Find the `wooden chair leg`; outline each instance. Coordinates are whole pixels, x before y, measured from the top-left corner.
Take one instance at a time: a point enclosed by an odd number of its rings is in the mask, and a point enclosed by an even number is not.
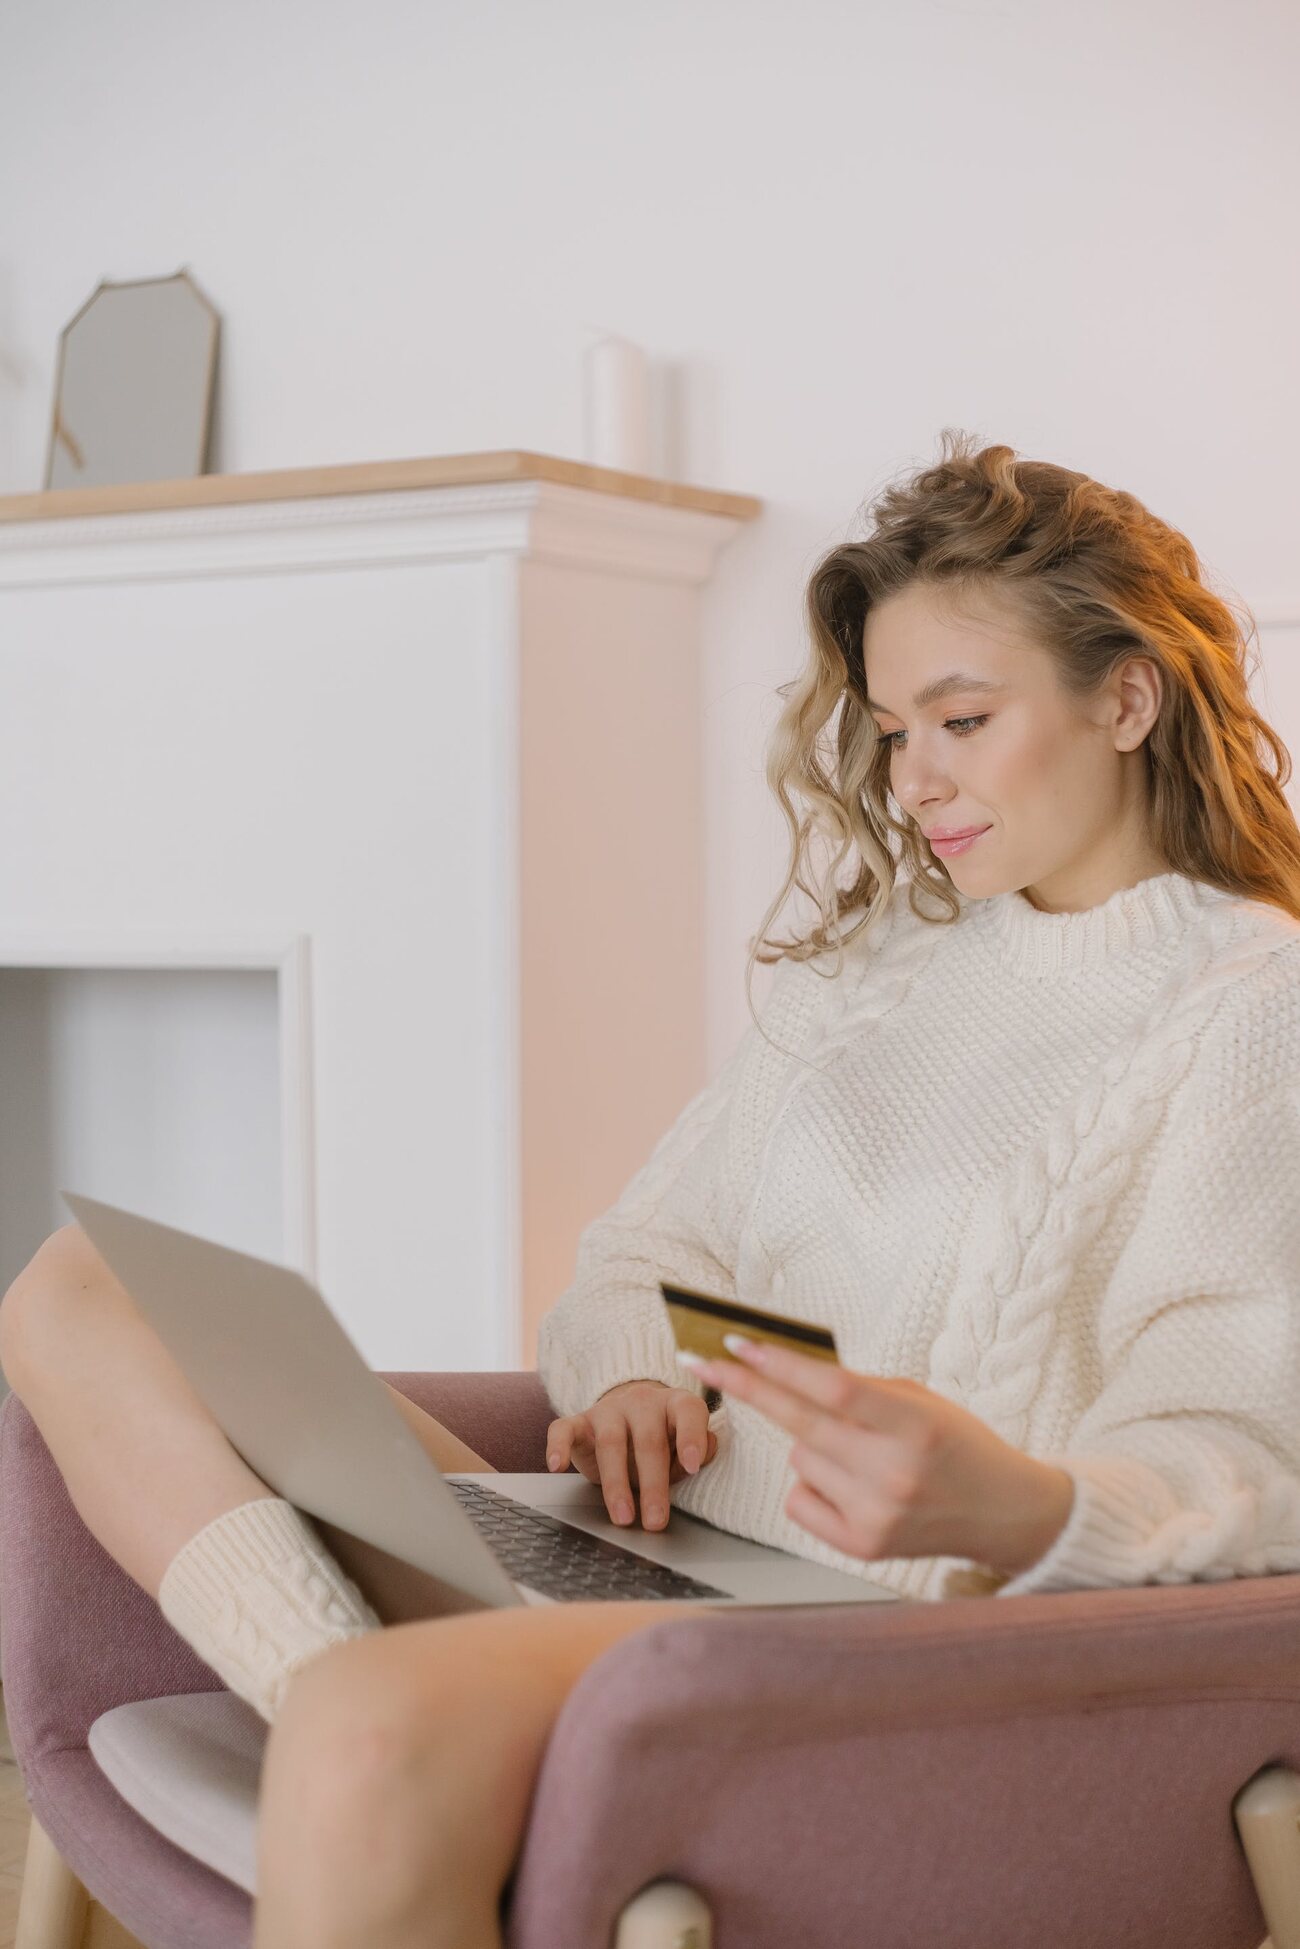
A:
[[[62,1858],[39,1822],[31,1819],[15,1936],[15,1949],[83,1949],[89,1906],[87,1891]]]
[[[136,1937],[106,1909],[90,1898],[36,1819],[31,1820],[13,1949],[144,1949]]]
[[[1263,1917],[1269,1933],[1264,1949],[1300,1949],[1300,1774],[1281,1766],[1262,1769],[1234,1798],[1233,1817],[1249,1865]]]
[[[670,1881],[661,1881],[649,1885],[630,1901],[620,1913],[615,1932],[614,1949],[712,1949],[713,1936],[711,1912],[701,1896],[686,1884]]]

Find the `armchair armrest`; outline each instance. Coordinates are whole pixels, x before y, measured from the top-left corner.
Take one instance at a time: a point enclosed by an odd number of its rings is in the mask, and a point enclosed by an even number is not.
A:
[[[1300,1575],[1214,1583],[829,1609],[749,1611],[670,1621],[617,1645],[595,1662],[566,1700],[544,1759],[512,1892],[510,1949],[606,1942],[624,1903],[658,1877],[688,1882],[709,1901],[720,1936],[753,1949],[860,1942],[887,1949],[952,1940],[956,1917],[963,1949],[1004,1949],[1009,1940],[1116,1949],[1254,1949],[1266,1931],[1231,1813],[1234,1794],[1265,1764],[1300,1762]]]
[[[529,1371],[476,1373],[384,1372],[381,1377],[444,1425],[500,1472],[545,1472],[546,1433],[555,1415],[537,1373]]]
[[[88,1727],[100,1714],[117,1705],[143,1698],[222,1689],[220,1680],[165,1620],[156,1603],[127,1575],[84,1525],[36,1425],[18,1397],[10,1393],[0,1407],[0,1670],[10,1731],[19,1760],[29,1777],[48,1753],[85,1745]],[[430,1374],[392,1372],[382,1375],[502,1470],[544,1469],[545,1432],[553,1411],[534,1373]]]

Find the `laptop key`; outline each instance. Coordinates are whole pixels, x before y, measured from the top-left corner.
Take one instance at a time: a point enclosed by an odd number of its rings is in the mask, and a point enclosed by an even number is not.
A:
[[[571,1601],[596,1598],[617,1600],[728,1597],[729,1593],[579,1529],[479,1483],[452,1481],[450,1487],[514,1580],[546,1595]]]

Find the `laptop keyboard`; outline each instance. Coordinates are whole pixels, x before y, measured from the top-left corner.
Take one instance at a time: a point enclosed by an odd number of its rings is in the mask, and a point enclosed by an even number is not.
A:
[[[727,1598],[730,1593],[647,1559],[474,1481],[452,1480],[449,1485],[512,1579],[560,1601],[696,1598]]]

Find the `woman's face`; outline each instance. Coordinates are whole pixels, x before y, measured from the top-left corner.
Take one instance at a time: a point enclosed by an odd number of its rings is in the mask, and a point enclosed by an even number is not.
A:
[[[900,809],[931,836],[937,829],[984,828],[973,844],[954,852],[930,842],[955,885],[977,898],[1023,888],[1035,904],[1052,911],[1080,911],[1166,867],[1150,843],[1145,765],[1140,747],[1159,711],[1160,671],[1151,659],[1133,657],[1113,673],[1100,694],[1081,703],[1065,696],[1048,653],[1026,638],[1011,612],[990,595],[965,600],[961,614],[930,585],[914,584],[868,610],[863,647],[868,690],[879,734],[890,739],[889,782]],[[929,699],[917,694],[955,675],[961,680]]]

